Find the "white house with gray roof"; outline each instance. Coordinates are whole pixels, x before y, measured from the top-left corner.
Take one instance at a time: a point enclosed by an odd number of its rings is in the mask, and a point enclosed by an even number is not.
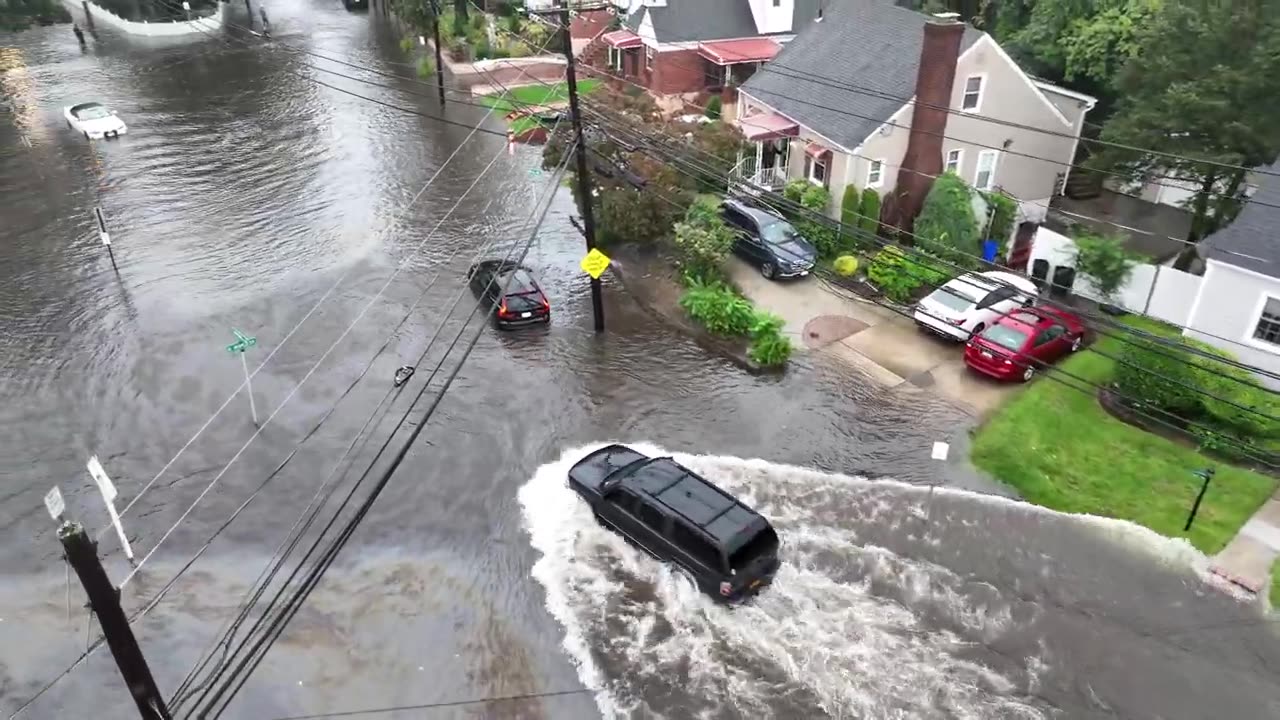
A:
[[[1230,353],[1248,365],[1280,374],[1280,236],[1280,176],[1279,160],[1256,174],[1257,190],[1230,225],[1211,236],[1201,244],[1206,260],[1199,290],[1188,317],[1186,336],[1214,345]],[[1274,387],[1280,384],[1264,378],[1264,382]]]
[[[924,190],[939,172],[952,171],[978,189],[1002,192],[1020,201],[1022,221],[1040,222],[1052,198],[1060,193],[1070,169],[1086,113],[1097,103],[1094,98],[1030,78],[989,34],[947,19],[942,20],[880,0],[829,0],[821,19],[815,19],[740,88],[736,120],[756,151],[747,154],[737,170],[738,178],[774,190],[790,179],[803,178],[830,188],[836,206],[846,185],[873,189],[886,198],[907,178],[928,175]],[[917,107],[915,101],[923,83],[930,98]],[[938,40],[925,42],[934,30]]]

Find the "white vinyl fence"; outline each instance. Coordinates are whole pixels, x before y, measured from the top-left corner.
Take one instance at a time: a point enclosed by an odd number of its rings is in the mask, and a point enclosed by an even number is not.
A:
[[[1187,326],[1191,309],[1203,278],[1170,267],[1141,263],[1135,266],[1127,282],[1110,301],[1132,312],[1150,316],[1181,326]],[[1037,231],[1025,272],[1030,273],[1036,259],[1044,259],[1050,264],[1047,281],[1052,281],[1055,267],[1075,267],[1075,245],[1070,238],[1041,226]],[[1077,273],[1072,290],[1075,294],[1101,302],[1106,301],[1097,290],[1093,280],[1086,275]]]

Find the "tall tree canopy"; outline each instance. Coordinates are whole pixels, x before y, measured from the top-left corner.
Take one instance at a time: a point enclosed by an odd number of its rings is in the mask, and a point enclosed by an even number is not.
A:
[[[1135,34],[1136,52],[1116,76],[1119,104],[1103,130],[1102,140],[1168,154],[1138,152],[1105,146],[1096,147],[1093,165],[1121,172],[1137,180],[1175,176],[1193,181],[1200,189],[1191,203],[1193,221],[1188,240],[1197,242],[1234,217],[1244,185],[1244,171],[1222,168],[1221,164],[1251,167],[1272,163],[1280,149],[1280,0],[1164,0],[1161,10],[1148,18]],[[1180,266],[1188,264],[1191,255],[1185,253]]]

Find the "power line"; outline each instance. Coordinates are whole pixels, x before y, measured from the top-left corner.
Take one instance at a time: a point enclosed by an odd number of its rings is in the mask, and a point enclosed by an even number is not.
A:
[[[1063,305],[1045,297],[1044,302],[1085,316],[1096,322],[1159,345],[1176,348],[1209,360],[1267,377],[1280,379],[1279,374],[1239,362],[1235,359],[1212,354],[1198,348],[1176,343],[1132,328],[1103,317]],[[797,212],[838,232],[844,232],[840,224],[824,214],[813,211],[772,191],[762,190],[761,194],[768,197],[774,204],[792,208]],[[653,139],[636,129],[634,125],[609,118],[594,108],[590,108],[594,115],[614,124],[614,128],[623,127],[633,136],[651,143]],[[724,175],[705,165],[699,167],[696,161],[680,159],[697,169],[697,173],[718,183],[724,183]],[[888,247],[893,244],[859,228],[849,228],[856,235],[884,247]],[[971,254],[958,252],[963,256],[977,261],[983,265],[1009,272],[1016,272]],[[1264,392],[1273,393],[1277,392],[1235,376],[1215,373]],[[970,269],[929,255],[929,262],[946,264],[964,273]],[[1198,330],[1193,330],[1208,337],[1237,345],[1242,343]],[[686,144],[688,150],[706,155],[716,162],[723,161],[697,147]],[[893,245],[906,253],[921,254],[918,249]],[[930,241],[915,234],[903,232],[903,234],[926,243]],[[673,151],[663,146],[661,152],[668,152],[668,161]],[[1173,325],[1183,331],[1191,328]],[[864,217],[855,210],[854,215]],[[1021,276],[1026,277],[1024,273],[1017,272]],[[691,177],[697,176],[686,171]]]
[[[571,690],[551,691],[502,696],[493,696],[463,700],[364,709],[291,716],[276,717],[270,720],[319,720],[325,718],[354,717],[364,715],[382,714],[412,710],[438,709],[471,705],[521,701],[585,694],[599,692],[599,690],[591,688],[580,688]]]
[[[1065,210],[1047,203],[1015,198],[1019,203],[1041,207],[1048,211],[1052,211],[1060,214],[1107,225],[1129,232],[1134,232],[1175,242],[1185,246],[1199,247],[1199,243],[1180,238],[1159,234],[1151,231],[1133,227],[1105,219]],[[585,62],[583,66],[592,73],[614,79],[648,92],[648,88],[624,76]],[[936,177],[911,168],[899,166],[891,166],[885,161],[885,169],[895,167],[900,170],[905,169],[913,173],[930,177]],[[848,155],[870,161],[884,162],[852,151],[844,152]],[[1025,156],[1052,164],[1060,164],[1060,161],[1040,157],[1032,155]],[[1230,254],[1254,260],[1261,259],[1249,255],[1232,251],[1225,251]],[[686,106],[705,111],[708,108],[686,101]],[[672,63],[692,70],[692,67],[674,60],[668,60]],[[519,37],[500,27],[498,31],[513,37]],[[1069,167],[1087,170],[1093,170],[1085,166],[1071,165]],[[967,116],[969,113],[961,111],[954,111]],[[770,61],[769,66],[775,65],[777,61]],[[1176,186],[1166,186],[1177,189],[1183,189]],[[1036,129],[1031,126],[1026,126],[1027,129]],[[731,167],[726,173],[733,172]],[[476,7],[473,1],[471,6]]]
[[[1194,158],[1173,153],[1092,138],[1010,121],[970,111],[966,111],[930,103],[918,103],[914,97],[902,97],[885,91],[877,90],[786,65],[774,58],[762,64],[761,72],[773,72],[782,77],[803,80],[849,93],[896,101],[905,105],[914,103],[952,115],[967,117],[991,123],[1068,139],[1159,157],[1235,171],[1249,172],[1280,177],[1280,173],[1264,168],[1249,168],[1239,165],[1208,159]],[[728,49],[717,50],[725,55],[748,61],[757,61],[755,57]],[[665,42],[705,42],[700,38],[674,36]],[[674,59],[666,61],[681,67],[702,72],[702,68],[697,68]],[[1128,176],[1094,168],[1080,168],[1127,178]],[[1153,175],[1160,178],[1174,180],[1186,180],[1177,176]],[[1184,188],[1152,182],[1157,186],[1178,189]],[[804,104],[812,104],[798,99],[780,95],[785,98]],[[795,74],[778,72],[777,68],[788,70]],[[1211,192],[1213,196],[1227,196],[1219,192]],[[658,44],[656,35],[647,38]],[[642,40],[646,38],[635,32]],[[1058,162],[1040,158],[1047,162]],[[992,36],[991,41],[999,44]],[[797,32],[796,39],[802,34]]]
[[[232,678],[223,684],[200,714],[201,718],[218,704],[226,692],[231,693],[213,717],[218,717],[243,684],[300,606],[349,539],[406,455],[413,443],[424,428],[461,370],[484,330],[481,323],[464,350],[461,359],[446,379],[444,384],[406,441],[358,509],[288,601],[282,611],[268,626],[265,635],[259,639],[232,671]],[[465,332],[470,320],[485,302],[483,291],[480,298],[423,386],[352,490],[344,504],[350,500],[355,491],[372,470],[396,432],[407,420],[414,407]],[[520,265],[527,254],[548,211],[570,155],[567,155],[552,177],[550,197],[538,216],[516,262]],[[336,512],[320,536],[325,534],[339,516]],[[513,277],[508,276],[501,294],[505,294]],[[265,613],[254,626],[259,627],[266,618]],[[497,301],[488,302],[490,313]],[[319,546],[314,543],[307,557]],[[198,702],[209,696],[207,689]],[[293,574],[301,570],[305,557]],[[489,285],[497,281],[495,277],[490,279]],[[243,641],[236,651],[244,647]]]
[[[1032,362],[1046,369],[1045,376],[1074,388],[1083,392],[1090,392],[1052,375],[1056,373],[1066,376],[1096,390],[1106,390],[1126,402],[1126,408],[1132,412],[1171,429],[1186,434],[1198,441],[1200,440],[1188,427],[1217,433],[1213,428],[1193,422],[1175,414],[1164,411],[1156,411],[1170,419],[1158,417],[1140,409],[1138,400],[1122,393],[1061,369],[1061,368],[1034,358],[1027,358]],[[1280,465],[1276,465],[1267,460],[1251,455],[1247,450],[1253,449],[1239,443],[1233,438],[1224,437],[1228,444],[1234,447],[1243,456],[1259,464],[1275,469],[1280,469]],[[906,318],[914,320],[914,316],[899,307],[867,298],[867,302],[889,310]],[[659,197],[673,206],[683,209],[681,204],[656,191],[652,191]],[[947,321],[918,306],[915,310],[934,320]],[[1012,360],[1014,356],[1006,354],[1002,358]],[[1110,357],[1098,351],[1091,350],[1106,357]],[[652,156],[661,161],[663,158]],[[1224,402],[1228,401],[1212,396]],[[940,285],[932,289],[940,289]]]

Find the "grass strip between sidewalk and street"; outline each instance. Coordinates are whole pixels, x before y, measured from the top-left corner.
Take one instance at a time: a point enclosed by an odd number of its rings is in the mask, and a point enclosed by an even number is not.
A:
[[[1273,611],[1280,611],[1280,557],[1273,564],[1271,570],[1271,580],[1269,596],[1270,606]]]
[[[479,102],[504,114],[527,107],[557,107],[568,103],[568,83],[559,83],[537,84],[516,87],[496,95],[482,96],[478,98]],[[517,135],[539,125],[537,118],[519,117],[510,122],[510,130]],[[588,95],[599,87],[601,80],[593,78],[578,80],[578,90],[580,95]]]
[[[1092,514],[1132,521],[1169,537],[1185,537],[1206,555],[1219,552],[1277,487],[1275,478],[1226,464],[1186,446],[1119,421],[1102,408],[1093,390],[1079,390],[1043,377],[1012,398],[977,434],[972,445],[972,462],[1018,491],[1026,501],[1064,512]],[[1115,364],[1110,358],[1085,350],[1061,363],[1064,370],[1098,384],[1109,383]],[[1209,466],[1217,469],[1190,533],[1182,530],[1201,483],[1192,472]],[[1128,317],[1124,321],[1148,332],[1169,335],[1171,328],[1145,318]],[[1096,346],[1114,357],[1124,344],[1115,338],[1102,337]],[[1080,384],[1059,374],[1065,382]]]

